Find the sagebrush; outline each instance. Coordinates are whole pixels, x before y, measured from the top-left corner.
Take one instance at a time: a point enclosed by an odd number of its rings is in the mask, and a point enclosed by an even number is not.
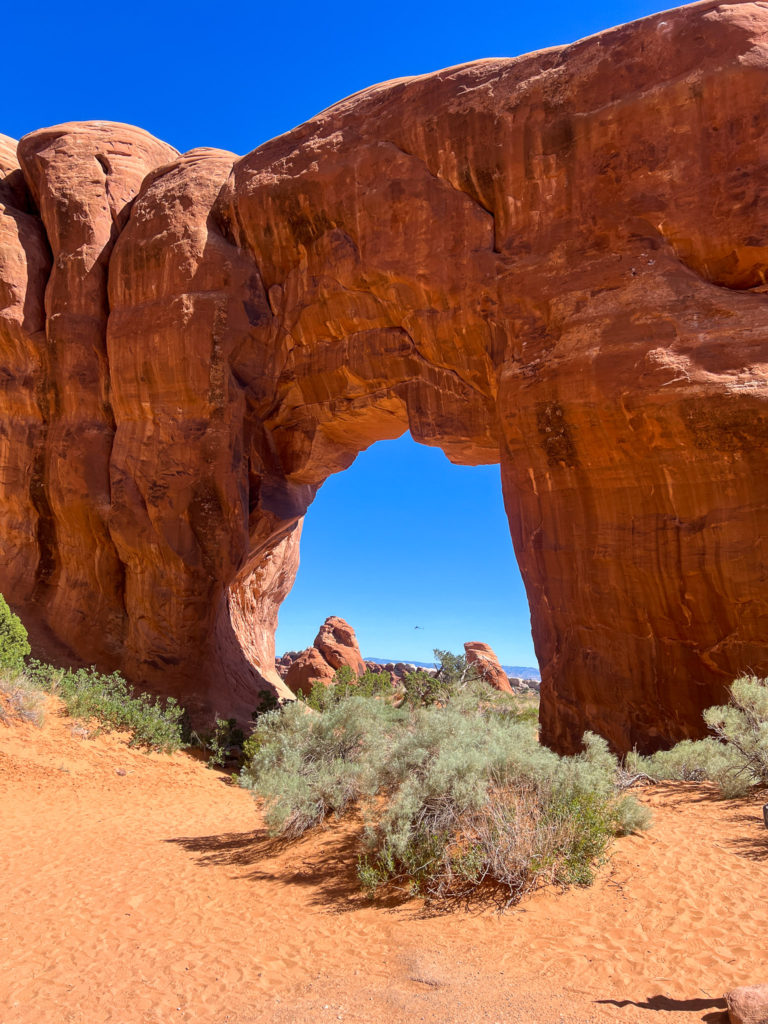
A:
[[[439,691],[415,692],[401,708],[388,701],[352,692],[318,710],[300,702],[261,718],[246,745],[247,760],[240,781],[265,802],[266,821],[273,833],[295,838],[331,816],[360,815],[360,879],[371,892],[394,885],[437,899],[468,898],[483,892],[507,904],[544,882],[588,884],[613,835],[648,826],[648,813],[616,786],[618,764],[603,740],[588,733],[583,754],[565,759],[540,746],[528,712],[522,716],[514,699],[478,682],[460,666],[450,682],[438,679]]]
[[[642,773],[656,780],[713,781],[724,798],[742,797],[757,785],[768,785],[768,681],[754,676],[743,676],[734,681],[730,689],[730,703],[707,708],[703,717],[714,736],[697,741],[686,740],[665,751],[646,756],[631,753],[626,760],[627,770],[632,773]]]

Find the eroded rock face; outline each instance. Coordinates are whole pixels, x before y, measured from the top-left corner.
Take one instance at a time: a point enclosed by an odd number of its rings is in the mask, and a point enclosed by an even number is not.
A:
[[[34,627],[47,628],[76,654],[182,698],[195,709],[247,716],[259,687],[276,685],[272,629],[298,560],[298,526],[320,485],[371,443],[406,431],[461,463],[500,463],[511,532],[526,586],[542,680],[542,737],[560,750],[574,750],[587,727],[603,733],[617,749],[655,747],[703,731],[700,713],[742,669],[768,674],[768,510],[764,482],[768,465],[768,113],[768,9],[764,3],[702,4],[658,15],[577,43],[512,60],[489,60],[368,89],[242,158],[209,149],[181,155],[139,130],[100,122],[44,129],[14,145],[0,138],[1,589]]]
[[[337,670],[343,666],[349,666],[358,677],[365,672],[366,666],[362,658],[354,630],[343,618],[331,616],[325,620],[316,637],[313,646],[298,654],[289,666],[284,678],[285,685],[295,693],[309,693],[315,680],[328,684],[332,681]]]
[[[110,373],[105,346],[108,314],[107,278],[113,245],[128,221],[129,208],[149,170],[177,155],[175,150],[140,129],[125,125],[96,122],[85,125],[70,124],[31,133],[19,143],[18,157],[53,260],[42,297],[45,311],[45,358],[37,382],[46,438],[37,483],[48,535],[47,549],[31,575],[48,588],[46,615],[56,622],[55,630],[81,657],[120,660],[128,620],[117,594],[124,592],[124,569],[111,541],[107,522],[111,512],[110,462],[115,428],[111,397],[116,375]]]
[[[353,629],[343,618],[332,616],[326,619],[315,638],[314,645],[329,665],[336,670],[345,664],[358,675],[362,675],[365,671],[365,664],[361,655],[356,635]]]
[[[481,675],[492,687],[503,692],[513,693],[511,684],[494,651],[489,645],[482,642],[466,642],[464,646],[467,665],[476,665]]]
[[[45,382],[49,374],[45,329],[44,292],[51,268],[51,257],[45,234],[16,157],[16,142],[0,134],[0,397],[2,416],[0,431],[0,568],[2,585],[12,601],[23,602],[35,595],[37,581],[45,575],[45,567],[52,555],[54,540],[50,533],[50,512],[43,482],[47,425],[49,414]]]

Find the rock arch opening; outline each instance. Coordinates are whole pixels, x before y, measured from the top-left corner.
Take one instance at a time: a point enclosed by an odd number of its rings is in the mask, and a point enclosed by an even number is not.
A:
[[[379,442],[360,454],[350,468],[326,480],[305,517],[301,543],[301,561],[294,586],[281,607],[276,639],[276,653],[307,648],[327,614],[339,615],[355,628],[363,656],[391,661],[432,661],[434,648],[462,652],[464,640],[486,640],[505,664],[536,667],[527,599],[513,551],[503,507],[498,466],[451,466],[439,450],[416,444],[407,433],[396,441]]]

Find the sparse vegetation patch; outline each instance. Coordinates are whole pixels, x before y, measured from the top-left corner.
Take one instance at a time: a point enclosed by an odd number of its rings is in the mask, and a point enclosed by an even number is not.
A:
[[[386,689],[363,696],[353,685],[320,707],[300,702],[261,718],[245,746],[246,762],[240,781],[265,802],[266,821],[273,833],[293,839],[330,818],[357,812],[361,821],[359,872],[361,883],[372,894],[396,886],[440,901],[486,894],[506,905],[545,882],[588,884],[614,835],[648,826],[648,812],[616,786],[618,763],[601,738],[587,733],[584,754],[564,759],[539,745],[528,707],[522,710],[514,697],[494,691],[467,669],[463,659],[442,657],[438,676],[408,677],[402,708],[383,698]]]
[[[714,781],[724,799],[742,796],[758,785],[768,785],[768,681],[752,676],[743,676],[732,684],[729,704],[711,707],[704,712],[704,719],[715,736],[696,741],[683,741],[667,751],[660,751],[648,756],[630,754],[626,760],[627,772],[643,773],[655,780]]]
[[[92,668],[73,670],[61,670],[37,661],[31,661],[24,673],[34,686],[40,690],[53,693],[61,698],[69,715],[81,719],[96,719],[102,728],[131,732],[130,744],[170,753],[183,747],[183,723],[184,711],[173,698],[163,701],[146,693],[135,695],[127,682],[119,673],[103,674]]]
[[[371,697],[394,697],[396,693],[388,672],[377,672],[367,671],[359,678],[349,666],[344,665],[339,668],[330,684],[326,684],[319,680],[314,682],[309,693],[305,695],[299,695],[299,699],[309,707],[317,711],[324,711],[350,696]]]
[[[23,673],[0,668],[0,722],[19,721],[31,722],[39,727],[44,723],[44,695],[30,681]]]

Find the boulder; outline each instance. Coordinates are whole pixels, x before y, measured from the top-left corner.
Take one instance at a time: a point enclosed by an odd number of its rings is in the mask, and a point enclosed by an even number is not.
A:
[[[311,690],[314,683],[319,681],[326,685],[332,682],[336,669],[327,662],[319,651],[314,647],[310,647],[299,654],[287,670],[283,680],[286,686],[295,694],[301,693],[308,694]]]
[[[284,653],[282,656],[275,658],[275,667],[277,672],[283,680],[290,667],[302,652],[292,651]]]
[[[302,652],[292,660],[284,677],[284,684],[295,693],[307,693],[311,690],[313,682],[318,681],[328,684],[332,681],[336,671],[344,665],[348,666],[359,676],[364,673],[365,668],[354,631],[345,620],[334,616],[326,618],[316,637],[313,646]]]
[[[335,670],[344,665],[349,666],[358,676],[364,673],[365,667],[354,630],[346,621],[338,617],[332,616],[326,619],[315,638],[314,645],[328,664]]]
[[[466,642],[464,646],[467,664],[476,666],[484,680],[497,690],[510,693],[513,691],[510,681],[499,662],[498,658],[490,646],[481,642]]]
[[[725,993],[725,999],[727,1003],[730,1024],[768,1024],[768,984],[763,984],[752,986],[740,987]]]

